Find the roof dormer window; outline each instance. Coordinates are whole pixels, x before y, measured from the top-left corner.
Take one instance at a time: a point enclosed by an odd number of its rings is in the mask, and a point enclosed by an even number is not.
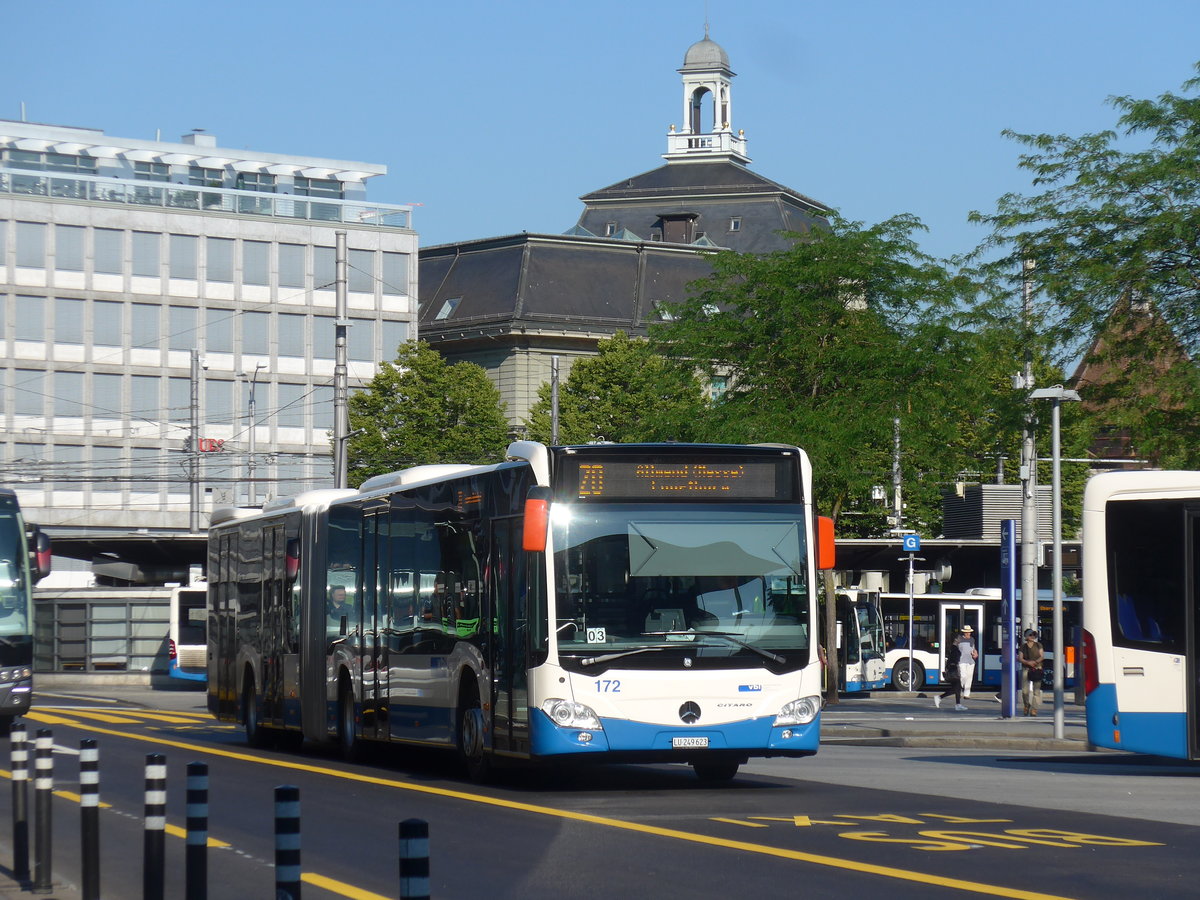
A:
[[[435,316],[435,320],[444,320],[449,318],[454,312],[461,301],[461,297],[456,297],[452,298],[448,298],[443,304]]]

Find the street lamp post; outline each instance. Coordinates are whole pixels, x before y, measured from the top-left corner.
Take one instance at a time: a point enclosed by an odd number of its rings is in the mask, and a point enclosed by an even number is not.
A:
[[[1065,730],[1063,689],[1064,688],[1062,582],[1061,460],[1060,431],[1060,408],[1063,401],[1077,401],[1081,399],[1077,391],[1065,389],[1060,384],[1049,388],[1037,389],[1030,393],[1030,400],[1043,399],[1052,400],[1052,513],[1053,548],[1052,586],[1053,606],[1053,653],[1054,735],[1055,739],[1063,739]]]
[[[249,428],[248,486],[248,506],[253,507],[257,505],[256,475],[256,432],[255,395],[257,376],[260,371],[268,367],[263,363],[256,363],[253,373],[249,377],[249,394],[248,398]],[[246,373],[242,373],[245,378]]]

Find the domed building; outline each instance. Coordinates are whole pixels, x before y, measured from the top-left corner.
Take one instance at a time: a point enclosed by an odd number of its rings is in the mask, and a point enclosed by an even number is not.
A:
[[[562,379],[574,359],[595,354],[597,341],[619,331],[645,336],[648,326],[660,319],[658,307],[686,299],[687,285],[711,272],[709,257],[718,248],[765,254],[789,245],[779,232],[803,232],[826,223],[827,206],[750,170],[745,133],[733,129],[732,72],[727,52],[706,33],[704,38],[690,46],[678,71],[682,81],[682,120],[668,129],[665,164],[582,196],[585,207],[575,226],[561,236],[529,233],[428,247],[419,252],[419,336],[450,360],[480,363],[498,384],[513,427],[519,427],[536,399],[538,387],[550,378],[552,357],[559,356]]]

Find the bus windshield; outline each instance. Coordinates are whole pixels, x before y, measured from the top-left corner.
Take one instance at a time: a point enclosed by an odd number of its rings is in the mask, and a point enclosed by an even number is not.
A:
[[[560,657],[565,667],[585,671],[622,657],[635,667],[677,666],[683,654],[699,665],[717,668],[761,665],[792,670],[808,662],[807,578],[803,508],[798,506],[659,505],[588,504],[554,506],[557,629]]]
[[[17,635],[27,635],[30,627],[29,616],[29,595],[24,564],[26,554],[23,521],[11,510],[0,510],[0,636]]]

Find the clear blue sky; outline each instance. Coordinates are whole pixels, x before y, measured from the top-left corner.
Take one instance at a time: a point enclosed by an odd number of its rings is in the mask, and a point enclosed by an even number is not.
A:
[[[753,170],[868,223],[909,211],[930,226],[924,249],[939,256],[969,250],[983,235],[965,220],[970,209],[989,209],[1003,192],[1030,188],[1016,166],[1018,146],[1000,136],[1001,129],[1079,133],[1110,128],[1116,117],[1104,100],[1115,93],[1147,98],[1178,89],[1200,58],[1200,5],[1196,0],[1011,0],[1007,2],[803,2],[799,0],[663,0],[655,2],[362,2],[211,2],[190,4],[127,0],[113,4],[9,4],[0,43],[6,77],[0,90],[0,117],[33,121],[101,128],[112,136],[174,139],[198,126],[215,134],[222,146],[383,163],[391,174],[371,182],[371,196],[378,201],[421,204],[414,219],[424,245],[525,231],[558,233],[576,223],[580,195],[661,165],[667,127],[681,118],[680,67],[686,47],[703,36],[705,16],[735,71],[732,126],[745,130]]]

